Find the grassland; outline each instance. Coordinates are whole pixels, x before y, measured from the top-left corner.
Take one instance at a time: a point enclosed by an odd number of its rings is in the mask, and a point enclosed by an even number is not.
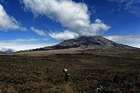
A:
[[[91,51],[92,50],[73,54],[57,54],[49,55],[45,52],[46,54],[40,56],[36,54],[32,53],[32,55],[23,54],[13,55],[1,55],[0,58],[0,93],[73,93],[96,93],[95,91],[101,86],[105,87],[104,88],[102,93],[140,93],[140,52],[130,53],[122,53],[121,57],[119,54],[115,53],[114,55],[106,53],[102,51],[99,52]],[[64,67],[69,69],[69,72],[71,77],[67,83],[64,79],[64,75],[63,71],[62,71]],[[65,91],[66,87],[71,89],[73,91]]]

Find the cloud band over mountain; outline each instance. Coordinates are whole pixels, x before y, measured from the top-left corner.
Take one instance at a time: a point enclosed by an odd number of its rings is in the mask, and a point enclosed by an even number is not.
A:
[[[90,20],[90,16],[88,12],[88,8],[86,4],[84,3],[77,3],[71,0],[23,0],[23,2],[26,8],[30,10],[36,15],[45,15],[45,16],[50,18],[61,23],[64,28],[66,28],[65,30],[59,33],[50,33],[50,37],[51,36],[56,39],[63,40],[75,38],[79,36],[91,36],[99,34],[101,31],[105,31],[109,29],[111,27],[103,23],[100,19],[96,19],[94,23],[93,24]]]

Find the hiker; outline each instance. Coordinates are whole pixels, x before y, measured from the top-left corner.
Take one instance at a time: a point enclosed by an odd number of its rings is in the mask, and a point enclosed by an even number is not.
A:
[[[100,86],[96,88],[96,93],[104,93],[104,88],[101,84]]]
[[[113,83],[114,83],[118,84],[119,82],[119,78],[117,74],[115,74],[115,76],[113,78]]]
[[[68,69],[66,68],[64,68],[63,71],[65,75],[64,79],[66,80],[64,81],[68,81],[70,78],[70,74],[68,73]]]

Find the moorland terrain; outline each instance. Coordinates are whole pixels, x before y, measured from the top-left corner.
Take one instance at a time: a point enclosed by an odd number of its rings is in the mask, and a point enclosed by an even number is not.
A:
[[[55,46],[51,47],[46,47],[38,49],[31,50],[25,51],[21,51],[11,54],[4,54],[0,55],[0,93],[135,93],[140,93],[140,49],[131,47],[125,45],[121,45],[101,37],[83,37],[78,39],[68,40],[63,42]],[[63,68],[67,68],[70,75],[69,80],[65,82],[65,75],[63,72]],[[97,92],[97,90],[101,90],[99,91]]]

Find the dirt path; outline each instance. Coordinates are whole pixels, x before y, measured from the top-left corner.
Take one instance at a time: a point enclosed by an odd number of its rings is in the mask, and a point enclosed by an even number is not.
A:
[[[70,85],[69,81],[68,84],[67,82],[64,86],[64,93],[77,93],[75,92],[74,91]]]

